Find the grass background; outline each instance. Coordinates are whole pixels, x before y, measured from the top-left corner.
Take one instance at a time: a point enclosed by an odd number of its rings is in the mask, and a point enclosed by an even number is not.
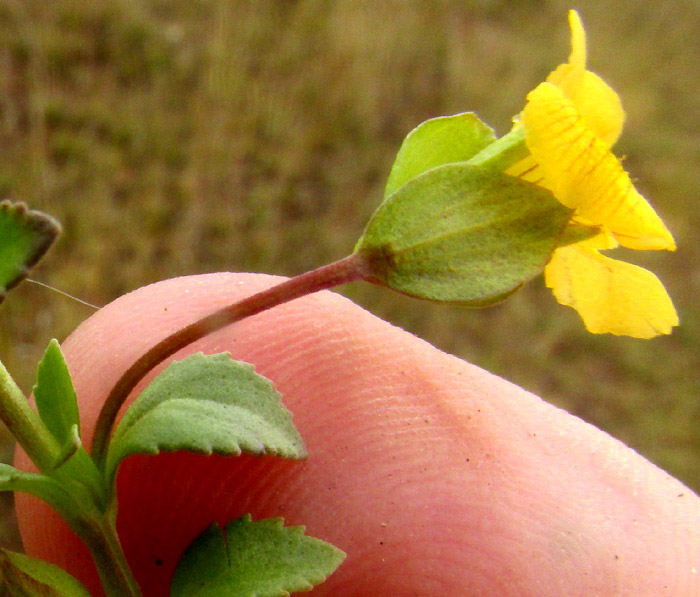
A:
[[[404,135],[428,117],[472,110],[504,134],[528,91],[568,56],[567,2],[556,0],[337,0],[112,0],[108,2],[0,0],[0,196],[24,201],[59,218],[66,232],[32,276],[100,305],[142,285],[173,276],[223,270],[254,271],[293,275],[348,254],[379,200],[390,166]],[[696,489],[700,489],[700,305],[696,299],[700,282],[698,175],[700,171],[699,41],[700,7],[696,1],[580,0],[577,5],[589,33],[589,64],[620,92],[629,117],[616,151],[674,233],[679,246],[677,253],[624,255],[660,274],[676,304],[683,324],[672,336],[646,341],[587,334],[574,311],[557,305],[539,279],[503,304],[480,312],[420,302],[372,287],[352,285],[342,291],[377,314],[421,336],[437,346],[498,373],[613,434]],[[53,292],[24,282],[0,308],[0,357],[27,392],[32,386],[36,364],[50,337],[64,338],[92,310]],[[8,499],[0,513],[0,543],[18,545]],[[1,459],[9,460],[13,443],[6,433],[0,435]]]

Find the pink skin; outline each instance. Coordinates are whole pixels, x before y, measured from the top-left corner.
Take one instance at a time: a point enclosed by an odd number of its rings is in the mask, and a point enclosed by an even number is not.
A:
[[[146,596],[164,596],[180,552],[212,519],[224,523],[250,511],[254,518],[277,516],[343,548],[349,556],[339,570],[315,591],[320,595],[364,596],[527,595],[692,595],[700,585],[700,499],[690,490],[610,436],[505,381],[449,355],[367,313],[336,294],[324,292],[273,309],[204,338],[180,353],[230,351],[234,358],[251,362],[279,388],[308,447],[309,459],[302,463],[252,457],[226,459],[180,453],[132,457],[122,467],[118,481],[120,506],[118,525],[125,551]],[[78,392],[85,439],[87,444],[101,403],[121,372],[161,337],[209,312],[280,280],[264,275],[215,274],[164,281],[120,298],[82,324],[63,345]],[[16,501],[20,527],[27,553],[63,565],[98,595],[96,576],[84,547],[47,507],[23,493]],[[29,470],[25,455],[18,453],[17,465]]]

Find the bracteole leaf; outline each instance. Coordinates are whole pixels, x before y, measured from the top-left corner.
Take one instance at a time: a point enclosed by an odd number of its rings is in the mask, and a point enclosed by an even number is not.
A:
[[[544,189],[494,170],[464,163],[456,163],[433,168],[410,180],[381,204],[370,221],[356,248],[366,260],[376,281],[400,292],[421,298],[481,307],[506,297],[542,271],[558,244],[572,213]]]
[[[422,173],[435,167],[451,163],[466,162],[497,140],[493,130],[479,119],[474,113],[468,112],[449,116],[433,118],[420,124],[407,135],[400,148],[390,172],[385,190],[385,199],[391,195],[407,182]]]

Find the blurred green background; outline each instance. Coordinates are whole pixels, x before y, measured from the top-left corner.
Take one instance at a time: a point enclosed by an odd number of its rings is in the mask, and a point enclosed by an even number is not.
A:
[[[99,305],[142,285],[173,276],[224,270],[296,274],[348,254],[379,200],[390,166],[404,135],[428,117],[472,110],[504,134],[527,93],[569,54],[568,3],[557,0],[430,1],[352,0],[112,0],[103,3],[80,0],[0,0],[0,196],[24,201],[59,218],[66,232],[32,276]],[[677,253],[623,255],[659,274],[679,309],[682,325],[671,336],[648,341],[587,334],[574,311],[557,305],[540,278],[503,304],[480,312],[424,303],[366,285],[350,285],[343,292],[378,315],[421,336],[437,346],[498,373],[613,434],[697,490],[700,486],[700,304],[696,298],[700,281],[700,211],[697,206],[700,167],[699,42],[700,6],[696,1],[580,0],[577,5],[589,34],[589,64],[620,92],[629,118],[616,151],[674,233],[679,246]],[[51,336],[62,339],[93,311],[89,308],[36,285],[23,283],[0,308],[0,357],[27,392],[32,387],[36,363]],[[0,543],[17,545],[9,499],[0,513]],[[12,442],[5,432],[0,441],[4,461],[10,458]]]

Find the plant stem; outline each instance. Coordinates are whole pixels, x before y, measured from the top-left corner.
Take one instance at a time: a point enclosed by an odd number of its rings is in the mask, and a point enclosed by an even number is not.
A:
[[[295,277],[223,308],[175,332],[161,341],[146,352],[125,372],[112,389],[103,406],[96,424],[91,453],[94,461],[100,469],[104,470],[106,450],[117,413],[132,390],[143,377],[157,365],[182,348],[195,341],[228,325],[294,299],[353,281],[369,278],[371,274],[367,263],[363,256],[355,253],[343,259]]]
[[[107,595],[111,597],[141,597],[141,592],[128,565],[116,534],[114,524],[110,522],[107,514],[93,510],[88,504],[83,503],[91,515],[78,515],[72,510],[59,511],[64,518],[77,534],[82,537],[91,552]],[[2,363],[0,361],[0,417],[33,462],[42,473],[51,472],[62,458],[61,448],[39,416],[30,406],[26,398]]]
[[[26,398],[1,361],[0,364],[0,417],[30,458],[41,472],[51,471],[61,457],[61,448],[49,430],[40,418],[36,411],[31,408]]]
[[[92,518],[78,530],[79,535],[83,538],[91,553],[107,597],[141,597],[142,593],[139,586],[134,577],[123,552],[113,523],[109,521],[109,514],[104,514],[98,519]]]

